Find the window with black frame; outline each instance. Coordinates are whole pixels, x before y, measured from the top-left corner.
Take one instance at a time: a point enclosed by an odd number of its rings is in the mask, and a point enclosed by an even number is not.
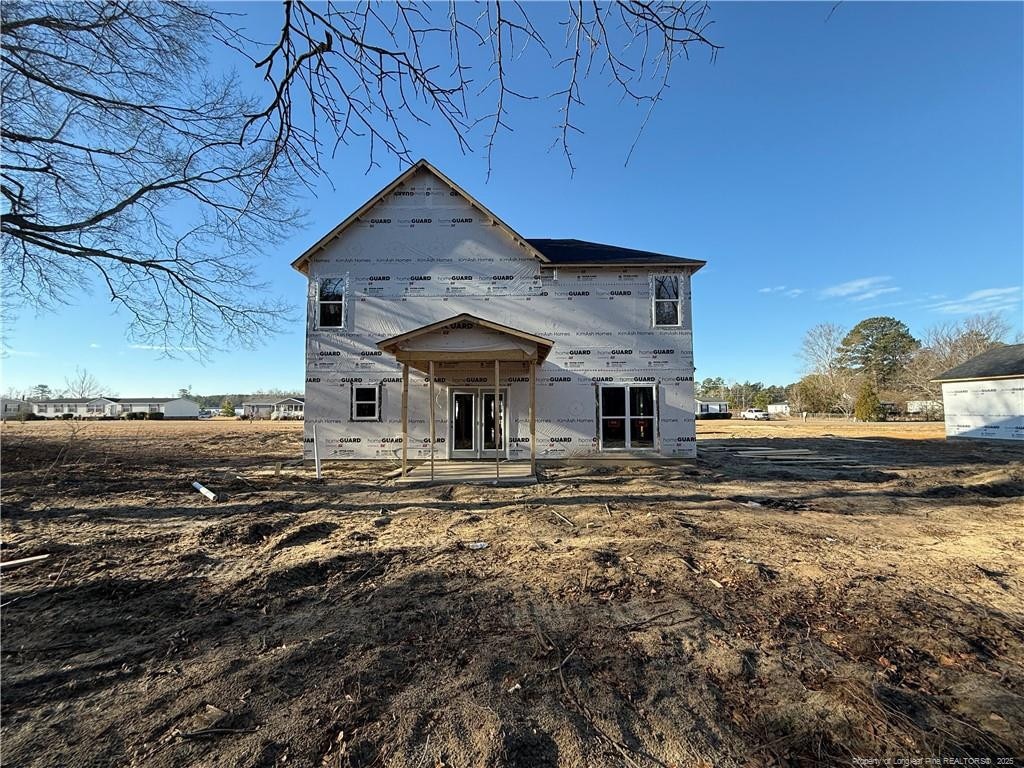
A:
[[[321,278],[318,287],[318,327],[325,328],[339,328],[344,327],[345,278]]]
[[[653,318],[655,326],[681,326],[680,284],[678,275],[663,275],[654,277],[653,306]]]
[[[353,386],[352,403],[352,420],[359,421],[374,421],[379,420],[380,406],[380,388],[376,386]]]
[[[655,447],[655,394],[653,386],[605,386],[600,388],[600,416],[601,446],[602,450],[628,449],[649,449]]]

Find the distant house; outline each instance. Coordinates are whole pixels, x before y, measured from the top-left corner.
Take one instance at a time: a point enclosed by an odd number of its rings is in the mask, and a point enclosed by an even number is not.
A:
[[[22,414],[32,413],[32,405],[29,401],[17,399],[4,398],[0,400],[0,418],[5,420],[17,418]]]
[[[941,383],[947,438],[971,438],[1024,441],[1024,343],[998,347],[983,353],[937,377],[934,381]]]
[[[260,400],[258,401],[248,401],[241,404],[241,414],[242,418],[269,419],[274,411],[276,402],[272,400]]]
[[[292,420],[300,420],[304,418],[304,397],[289,397],[279,401],[274,404],[271,419]]]
[[[161,413],[165,419],[197,419],[199,414],[199,405],[194,401],[184,398],[155,398],[149,397],[137,398],[101,397],[88,398],[60,398],[40,399],[31,401],[35,414],[50,419],[76,418],[83,419],[120,418],[130,413]]]
[[[906,414],[914,416],[921,416],[928,419],[938,419],[942,417],[943,413],[943,402],[940,400],[908,400],[906,404]]]
[[[788,403],[772,403],[767,405],[767,411],[770,417],[786,417],[790,416],[790,407]]]
[[[299,420],[303,419],[305,405],[303,396],[291,396],[281,399],[276,399],[271,397],[259,396],[261,398],[243,402],[240,407],[239,415],[243,418],[285,420],[295,419]]]
[[[718,401],[695,399],[695,419],[729,419],[732,415],[729,410],[729,404],[725,401]]]

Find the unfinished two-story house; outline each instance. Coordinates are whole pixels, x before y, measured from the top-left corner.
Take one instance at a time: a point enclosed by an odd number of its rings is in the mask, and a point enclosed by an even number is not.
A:
[[[445,476],[445,469],[458,465],[507,479],[533,477],[537,461],[577,459],[684,458],[695,456],[695,439],[690,281],[701,261],[576,240],[524,238],[429,163],[421,159],[299,257],[292,265],[309,278],[306,359],[305,457],[310,460],[359,459],[392,461],[426,479]]]

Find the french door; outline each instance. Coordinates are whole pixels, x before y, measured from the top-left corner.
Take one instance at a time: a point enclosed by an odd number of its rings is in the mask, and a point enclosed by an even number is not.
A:
[[[506,406],[507,390],[499,390],[497,413],[495,407],[495,394],[493,389],[479,388],[451,389],[449,404],[449,459],[473,459],[494,458],[496,453],[507,458],[508,415]]]

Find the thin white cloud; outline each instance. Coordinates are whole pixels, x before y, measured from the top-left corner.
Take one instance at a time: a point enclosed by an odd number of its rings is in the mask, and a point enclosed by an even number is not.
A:
[[[33,351],[26,351],[9,348],[3,350],[2,355],[7,356],[33,358],[40,358],[40,353]]]
[[[787,291],[785,295],[791,298],[795,298],[799,296],[805,292],[804,289],[794,288]]]
[[[1021,306],[1021,287],[1017,286],[1007,287],[982,289],[972,292],[961,298],[942,301],[928,306],[933,311],[948,314],[968,314],[998,312],[1017,309]]]
[[[97,349],[101,348],[101,344],[93,342],[88,345],[90,349]]]
[[[769,287],[765,287],[758,290],[759,293],[767,294],[781,292],[786,290],[787,286],[781,285],[782,286]]]
[[[853,296],[849,296],[849,300],[858,302],[868,300],[883,295],[897,292],[901,290],[899,287],[881,287],[879,288],[875,288]]]
[[[857,300],[859,296],[884,286],[893,279],[889,276],[874,276],[852,280],[825,288],[821,292],[821,297],[846,298]]]

